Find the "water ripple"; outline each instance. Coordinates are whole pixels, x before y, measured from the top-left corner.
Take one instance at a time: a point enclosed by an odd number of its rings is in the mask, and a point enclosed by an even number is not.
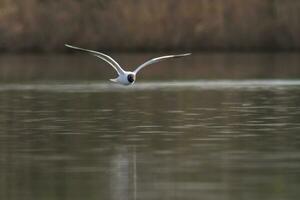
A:
[[[178,90],[182,89],[197,90],[214,90],[233,89],[238,90],[242,89],[255,90],[281,89],[292,88],[298,88],[300,85],[300,80],[219,80],[215,81],[203,80],[197,80],[193,81],[176,81],[154,82],[141,82],[137,83],[131,87],[121,86],[109,83],[99,82],[85,83],[87,82],[77,83],[79,82],[71,83],[57,83],[53,82],[47,83],[17,84],[0,84],[0,91],[25,91],[29,90],[36,91],[61,92],[81,92],[85,93],[98,92],[107,92],[111,91],[115,92],[126,91],[126,92],[131,91],[156,90]]]

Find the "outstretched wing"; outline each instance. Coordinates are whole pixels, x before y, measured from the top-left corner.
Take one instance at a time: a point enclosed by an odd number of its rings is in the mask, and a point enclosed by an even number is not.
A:
[[[170,55],[160,57],[154,58],[144,63],[138,67],[137,68],[134,72],[135,73],[136,73],[146,66],[152,64],[159,62],[166,59],[173,58],[177,58],[187,56],[192,54],[190,53],[186,53],[186,54]]]
[[[90,53],[90,54],[99,58],[105,61],[109,64],[116,70],[118,74],[124,74],[124,70],[121,67],[114,59],[107,55],[96,51],[86,49],[73,46],[66,44],[65,45],[65,46],[73,49],[84,51]]]

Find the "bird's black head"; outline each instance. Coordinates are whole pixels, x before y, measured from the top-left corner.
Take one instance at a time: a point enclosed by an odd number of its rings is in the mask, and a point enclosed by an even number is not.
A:
[[[127,76],[127,80],[131,83],[133,83],[135,81],[135,77],[134,74],[130,74]]]

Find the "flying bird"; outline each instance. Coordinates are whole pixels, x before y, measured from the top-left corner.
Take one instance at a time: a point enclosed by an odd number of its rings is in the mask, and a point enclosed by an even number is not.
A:
[[[191,55],[191,53],[182,54],[174,55],[168,55],[155,58],[151,59],[137,67],[134,71],[125,71],[114,59],[107,55],[103,53],[91,50],[73,46],[71,45],[65,44],[65,46],[76,50],[79,50],[87,52],[94,56],[95,56],[103,60],[109,64],[115,69],[118,74],[118,77],[114,79],[110,79],[110,81],[123,85],[131,85],[135,82],[137,73],[146,66],[159,62],[166,59],[173,58],[183,57],[186,56]]]

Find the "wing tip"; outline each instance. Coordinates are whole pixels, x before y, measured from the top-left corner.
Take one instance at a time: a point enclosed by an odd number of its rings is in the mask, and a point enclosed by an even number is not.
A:
[[[68,44],[64,44],[65,46],[70,48],[74,48],[74,46]]]
[[[66,47],[77,50],[90,51],[90,50],[85,49],[78,47],[67,44],[64,44]]]
[[[174,55],[174,58],[176,58],[188,56],[192,54],[193,53],[186,53],[182,54]]]

